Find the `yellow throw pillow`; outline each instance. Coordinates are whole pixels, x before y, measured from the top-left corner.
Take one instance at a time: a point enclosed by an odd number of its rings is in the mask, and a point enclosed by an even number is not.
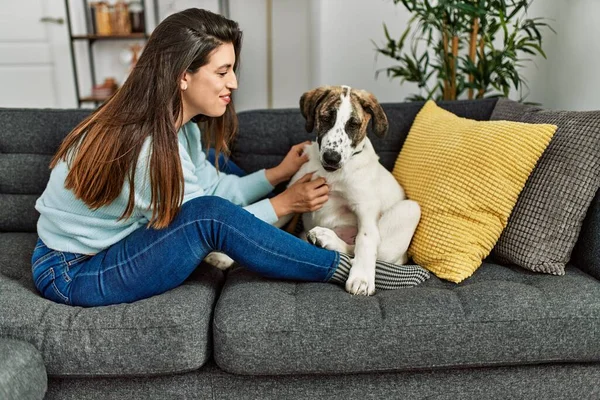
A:
[[[428,101],[418,114],[394,166],[393,174],[406,191],[407,197],[418,202],[421,208],[422,216],[409,249],[409,254],[415,262],[431,271],[440,278],[458,283],[472,275],[492,249],[506,225],[510,214],[527,179],[557,129],[556,125],[523,123],[503,121],[477,121],[459,117],[438,107],[434,101]]]

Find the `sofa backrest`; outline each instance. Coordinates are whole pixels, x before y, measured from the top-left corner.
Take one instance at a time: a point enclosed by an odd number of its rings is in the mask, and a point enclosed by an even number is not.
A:
[[[45,188],[49,177],[49,163],[64,137],[82,120],[89,114],[90,110],[79,109],[69,110],[34,109],[0,109],[0,231],[25,232],[35,232],[38,215],[34,208],[35,201],[41,194]]]
[[[292,145],[308,140],[315,140],[316,132],[307,133],[304,127],[305,121],[298,109],[259,110],[245,111],[239,113],[239,132],[232,147],[232,160],[248,173],[261,169],[275,166],[283,159]],[[391,171],[404,141],[416,116],[425,102],[411,102],[409,103],[383,103],[382,106],[387,116],[389,123],[388,135],[381,139],[370,132],[368,136],[380,157],[380,161],[384,167]],[[477,120],[489,120],[498,99],[483,99],[442,102],[438,102],[439,106],[459,116]]]
[[[0,232],[35,232],[38,215],[34,208],[35,201],[45,189],[49,176],[49,162],[65,136],[90,113],[89,109],[0,109]],[[232,159],[248,172],[278,164],[292,145],[314,137],[304,130],[304,121],[298,109],[276,109],[239,112],[239,133],[233,146]],[[395,103],[383,105],[390,123],[389,135],[382,139],[369,135],[385,166],[391,170],[412,123],[424,103]],[[489,119],[497,99],[486,99],[475,101],[441,102],[441,106],[461,116],[481,120]]]

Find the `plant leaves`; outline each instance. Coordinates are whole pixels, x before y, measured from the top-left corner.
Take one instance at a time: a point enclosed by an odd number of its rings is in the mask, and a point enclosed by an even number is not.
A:
[[[402,4],[412,15],[398,42],[391,38],[388,28],[384,23],[385,44],[380,47],[373,42],[377,53],[398,61],[398,65],[376,71],[376,77],[385,70],[387,78],[417,83],[420,93],[409,96],[406,100],[441,99],[448,79],[455,67],[456,79],[454,89],[458,97],[469,89],[476,90],[476,97],[505,96],[514,87],[523,99],[528,95],[523,90],[528,88],[525,79],[519,75],[519,70],[525,63],[534,62],[536,54],[546,58],[542,45],[544,30],[554,31],[545,18],[526,18],[526,11],[533,0],[393,0],[394,4]],[[474,17],[479,17],[479,31],[475,62],[468,57]],[[458,55],[456,59],[452,54],[452,36],[458,37]],[[446,36],[449,55],[444,52],[443,32]]]

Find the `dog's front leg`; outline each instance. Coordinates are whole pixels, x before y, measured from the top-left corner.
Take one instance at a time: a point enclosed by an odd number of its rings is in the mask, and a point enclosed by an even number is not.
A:
[[[350,293],[360,295],[372,295],[375,291],[375,269],[377,257],[377,250],[381,241],[378,229],[379,209],[379,204],[360,204],[354,210],[356,216],[358,221],[358,231],[355,242],[355,254],[349,276],[345,286],[346,290]]]

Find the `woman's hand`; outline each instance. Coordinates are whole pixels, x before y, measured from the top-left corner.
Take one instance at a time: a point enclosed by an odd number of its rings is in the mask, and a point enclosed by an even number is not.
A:
[[[312,181],[311,180],[313,173],[308,173],[280,194],[270,199],[273,207],[278,218],[293,213],[299,213],[315,211],[323,207],[324,203],[328,200],[329,189],[324,178],[320,177]]]
[[[278,166],[266,170],[266,176],[270,183],[274,186],[282,182],[289,180],[300,168],[304,163],[308,161],[308,155],[303,152],[305,146],[312,142],[307,141],[293,146],[292,147],[286,156]]]

